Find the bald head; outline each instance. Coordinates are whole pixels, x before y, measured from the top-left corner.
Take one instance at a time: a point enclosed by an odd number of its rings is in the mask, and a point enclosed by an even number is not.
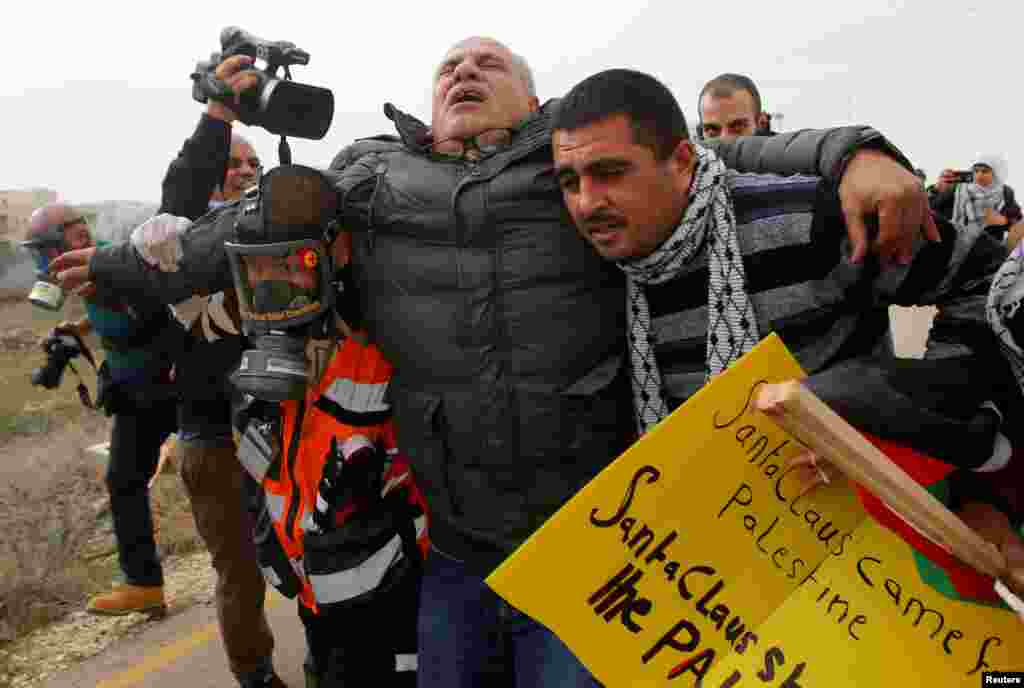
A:
[[[30,217],[27,239],[31,239],[52,225],[62,224],[81,215],[72,206],[62,203],[50,203],[35,210]]]
[[[514,70],[518,75],[526,89],[528,95],[536,98],[536,89],[534,77],[531,69],[525,58],[518,54],[513,52],[503,43],[495,39],[488,37],[475,36],[464,39],[455,44],[449,49],[448,54],[458,49],[472,46],[478,44],[492,46],[498,50],[507,53]]]
[[[64,251],[85,248],[92,245],[91,233],[82,212],[72,206],[64,203],[51,203],[39,208],[31,215],[26,239],[47,242],[50,249],[59,253]]]
[[[497,40],[485,37],[471,37],[458,42],[446,53],[434,75],[432,114],[432,132],[436,142],[456,138],[468,138],[490,130],[512,128],[539,107],[532,74],[526,61]]]

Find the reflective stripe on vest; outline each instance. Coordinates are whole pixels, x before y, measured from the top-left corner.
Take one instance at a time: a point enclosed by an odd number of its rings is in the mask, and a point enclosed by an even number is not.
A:
[[[359,383],[350,379],[340,378],[334,380],[324,392],[323,396],[336,403],[345,410],[355,413],[368,413],[389,411],[390,406],[383,401],[388,386],[387,382],[377,383]]]
[[[417,671],[418,667],[418,654],[395,654],[395,672]]]
[[[274,450],[254,427],[250,424],[238,439],[237,457],[241,464],[257,483],[262,483],[272,463]]]
[[[283,519],[285,508],[285,499],[283,496],[268,492],[266,494],[266,498],[267,508],[274,522],[281,523]]]
[[[403,556],[401,536],[395,535],[389,542],[360,565],[352,569],[326,574],[309,574],[309,579],[317,602],[324,604],[341,602],[369,592],[377,588],[392,565]]]
[[[270,567],[259,567],[264,577],[270,584],[276,588],[280,587],[281,583],[281,579],[275,570]]]

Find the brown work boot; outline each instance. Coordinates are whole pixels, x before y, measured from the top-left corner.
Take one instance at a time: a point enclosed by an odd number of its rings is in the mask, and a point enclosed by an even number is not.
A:
[[[130,584],[120,584],[108,593],[94,597],[88,602],[87,611],[94,614],[118,616],[133,613],[146,613],[156,616],[163,616],[167,611],[163,586],[138,586]]]

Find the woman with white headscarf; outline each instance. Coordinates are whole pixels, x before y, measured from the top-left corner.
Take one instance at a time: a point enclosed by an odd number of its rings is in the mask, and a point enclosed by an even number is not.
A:
[[[1007,177],[1007,163],[1000,155],[982,154],[975,157],[969,180],[963,179],[961,173],[954,170],[944,170],[937,184],[929,190],[932,209],[951,220],[957,227],[973,227],[985,230],[1001,241],[1005,236],[1008,228],[1022,219],[1021,209],[1015,200],[1013,190],[1005,181]]]

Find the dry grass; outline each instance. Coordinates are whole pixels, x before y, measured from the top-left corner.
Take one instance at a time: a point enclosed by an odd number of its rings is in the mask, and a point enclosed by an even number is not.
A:
[[[89,595],[108,589],[118,573],[116,546],[110,527],[109,503],[103,478],[105,462],[85,449],[109,439],[110,418],[81,406],[74,390],[78,379],[68,370],[61,387],[55,391],[33,387],[29,381],[30,371],[43,363],[44,354],[35,343],[60,319],[80,317],[83,304],[71,299],[62,315],[51,315],[29,305],[21,292],[12,299],[0,299],[0,447],[0,605],[0,645],[82,607]],[[176,472],[159,476],[150,494],[161,554],[182,554],[200,547],[184,488]],[[80,358],[75,362],[92,394],[95,388],[95,374]]]

